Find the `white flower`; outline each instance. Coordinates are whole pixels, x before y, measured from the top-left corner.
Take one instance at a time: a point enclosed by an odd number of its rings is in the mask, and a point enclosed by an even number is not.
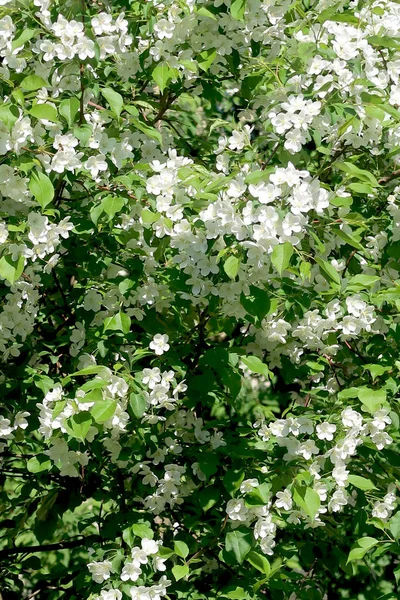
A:
[[[87,565],[87,567],[92,575],[93,580],[97,583],[101,583],[106,580],[110,578],[111,571],[112,565],[110,561],[106,560],[101,562],[92,562]]]
[[[302,455],[305,460],[309,460],[312,456],[313,454],[317,454],[319,453],[319,449],[318,448],[313,440],[308,440],[305,442],[301,443],[299,448],[297,452],[298,454]]]
[[[284,491],[277,492],[276,496],[277,498],[275,505],[278,508],[283,508],[286,510],[291,510],[293,502],[292,501],[292,495],[289,489],[286,488]]]
[[[153,540],[147,538],[143,538],[141,542],[141,544],[142,548],[147,555],[152,555],[157,553],[159,549],[159,543]]]
[[[361,429],[363,424],[362,418],[361,414],[348,407],[341,412],[342,423],[345,428],[353,428]]]
[[[89,157],[89,158],[84,164],[84,168],[90,172],[92,178],[95,179],[100,171],[107,171],[108,167],[107,163],[103,154],[97,154],[99,155]]]
[[[378,518],[385,520],[390,516],[391,512],[387,505],[383,502],[379,501],[374,504],[372,512],[372,516]]]
[[[81,60],[84,60],[88,58],[93,58],[95,55],[95,49],[94,51],[95,46],[93,41],[85,37],[80,38],[75,47],[75,50]]]
[[[168,343],[169,339],[169,336],[165,334],[156,334],[153,339],[150,343],[149,345],[150,349],[154,351],[156,355],[161,355],[169,350],[170,346]]]
[[[116,589],[111,589],[109,590],[102,590],[99,598],[102,600],[122,600],[122,592]]]
[[[258,487],[259,483],[257,479],[253,478],[254,479],[247,479],[243,481],[240,487],[240,492],[244,494],[250,493],[254,488]]]
[[[139,578],[142,572],[140,568],[136,563],[132,562],[127,562],[124,566],[121,573],[120,577],[122,581],[127,581],[129,580],[134,582],[135,581]]]
[[[112,15],[104,12],[100,12],[96,17],[92,18],[91,23],[93,30],[96,35],[109,34],[115,31],[115,26],[112,22]]]
[[[165,19],[161,19],[161,20],[154,24],[154,30],[156,33],[158,38],[161,39],[170,39],[173,37],[175,26],[174,24]]]
[[[6,438],[12,434],[13,429],[11,426],[11,421],[8,419],[2,416],[0,416],[0,437],[5,438]]]
[[[233,499],[229,500],[227,504],[226,511],[230,519],[234,521],[236,520],[241,521],[246,521],[248,514],[248,510],[245,505],[244,500],[240,498],[241,499]]]
[[[333,435],[336,430],[336,425],[332,424],[328,422],[324,422],[322,423],[317,425],[316,430],[318,439],[322,440],[326,440],[330,441],[333,440]]]
[[[383,408],[374,413],[373,417],[372,426],[377,429],[379,430],[383,430],[387,427],[386,426],[391,424],[392,422],[391,418],[389,416],[389,412],[387,409]]]
[[[342,465],[338,464],[339,465],[336,465],[332,472],[332,476],[335,480],[339,488],[340,487],[346,487],[347,482],[348,478],[349,472],[345,467],[346,466]]]

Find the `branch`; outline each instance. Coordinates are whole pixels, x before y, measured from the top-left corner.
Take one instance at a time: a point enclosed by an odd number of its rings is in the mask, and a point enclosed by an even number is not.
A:
[[[395,171],[389,175],[381,178],[381,179],[377,180],[380,185],[383,185],[387,183],[400,176],[400,169]]]
[[[169,94],[168,90],[167,93],[162,95],[161,98],[160,107],[158,112],[156,116],[152,121],[151,123],[153,126],[159,121],[160,121],[165,113],[170,107],[176,99],[178,97],[175,95],[169,95]]]
[[[94,535],[86,538],[81,538],[77,540],[70,540],[62,541],[57,543],[47,544],[32,546],[25,546],[6,548],[0,551],[0,559],[11,555],[41,552],[45,552],[55,550],[61,550],[65,549],[85,546],[89,540],[94,541],[98,541],[100,536]]]
[[[79,125],[82,125],[84,121],[84,94],[85,90],[84,79],[85,66],[82,61],[80,64],[80,88],[81,94],[80,98],[79,121]],[[81,19],[84,30],[85,28],[85,17],[86,7],[85,0],[81,0],[81,6],[82,10]]]

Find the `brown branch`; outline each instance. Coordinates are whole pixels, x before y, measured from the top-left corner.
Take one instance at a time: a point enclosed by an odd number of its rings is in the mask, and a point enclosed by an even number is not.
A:
[[[105,107],[99,105],[91,101],[88,101],[88,105],[93,107],[99,110],[106,110]]]
[[[381,179],[377,180],[380,185],[384,185],[387,183],[400,176],[400,169],[395,171],[389,175],[381,178]]]
[[[163,119],[162,118],[165,113],[171,106],[178,96],[170,95],[168,91],[166,93],[162,94],[160,103],[160,107],[158,112],[156,116],[152,121],[151,124],[154,125],[159,121]]]
[[[79,121],[79,125],[82,125],[84,120],[84,96],[85,88],[83,79],[85,67],[83,61],[80,64],[80,89],[81,93],[80,100]],[[86,7],[85,0],[81,0],[81,6],[82,10],[81,19],[84,29],[85,27],[85,15]]]
[[[99,536],[94,535],[85,538],[83,537],[77,540],[67,540],[56,543],[31,546],[25,546],[6,548],[0,550],[0,558],[2,558],[18,554],[30,554],[38,552],[46,552],[54,550],[61,550],[65,549],[85,546],[88,541],[94,542],[99,540]]]

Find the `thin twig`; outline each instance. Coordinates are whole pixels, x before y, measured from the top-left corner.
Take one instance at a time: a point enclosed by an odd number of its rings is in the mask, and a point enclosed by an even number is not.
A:
[[[389,175],[382,178],[378,180],[378,182],[380,185],[384,185],[389,182],[398,177],[400,177],[400,168]]]
[[[54,550],[61,550],[65,549],[85,546],[88,541],[98,541],[99,537],[100,536],[94,535],[93,536],[83,537],[77,540],[69,540],[63,541],[56,543],[39,545],[31,546],[25,546],[6,548],[0,550],[0,558],[11,556],[17,554],[24,554],[28,553],[30,554],[38,552],[46,552]]]

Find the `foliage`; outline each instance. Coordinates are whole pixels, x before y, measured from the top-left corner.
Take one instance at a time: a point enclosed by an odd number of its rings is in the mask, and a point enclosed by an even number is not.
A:
[[[398,203],[400,116],[400,4],[394,0],[96,0],[0,0],[0,84],[4,102],[0,109],[0,355],[1,363],[0,452],[0,577],[2,598],[121,600],[318,599],[390,600],[397,597],[400,516],[396,495],[399,485],[400,207]]]

